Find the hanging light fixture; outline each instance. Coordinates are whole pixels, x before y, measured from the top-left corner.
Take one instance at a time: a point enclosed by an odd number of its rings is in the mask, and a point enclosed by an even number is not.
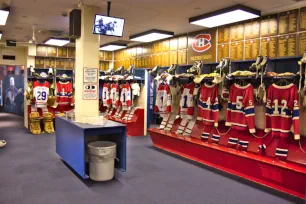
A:
[[[159,40],[167,38],[172,37],[174,36],[174,32],[160,30],[154,29],[152,30],[151,30],[141,33],[130,36],[130,40],[135,41],[146,42],[150,42]]]
[[[236,5],[219,10],[215,11],[205,14],[199,16],[193,17],[189,19],[189,23],[206,27],[214,27],[233,23],[237,22],[251,19],[256,18],[261,16],[261,12],[259,10],[253,9],[239,4],[237,5]]]
[[[125,48],[128,46],[125,44],[113,43],[109,43],[107,44],[101,45],[99,49],[99,50],[104,51],[113,51]]]

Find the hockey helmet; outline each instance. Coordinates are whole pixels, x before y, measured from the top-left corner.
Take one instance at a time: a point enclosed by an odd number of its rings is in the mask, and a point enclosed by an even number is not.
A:
[[[40,75],[40,77],[45,78],[49,77],[48,76],[45,72],[41,72]]]
[[[12,76],[10,79],[10,86],[14,86],[15,84],[14,78]]]

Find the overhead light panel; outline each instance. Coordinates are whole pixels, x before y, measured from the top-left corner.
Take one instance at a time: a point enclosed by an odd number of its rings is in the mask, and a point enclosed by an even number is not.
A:
[[[112,43],[107,43],[109,44],[101,45],[99,49],[99,50],[104,51],[113,51],[125,48],[128,46],[126,44]]]
[[[1,9],[0,12],[0,25],[5,25],[9,14],[9,10],[11,9],[8,8],[6,9]]]
[[[154,29],[145,32],[130,36],[130,40],[134,41],[145,42],[150,42],[159,40],[167,38],[172,37],[174,36],[174,32],[165,31],[161,30]]]
[[[63,46],[69,43],[71,41],[68,39],[54,38],[51,38],[47,39],[45,42],[44,40],[44,44],[48,45],[59,46]]]
[[[256,18],[261,16],[261,12],[258,10],[247,7],[239,4],[240,5],[235,5],[230,7],[219,10],[205,14],[199,16],[193,17],[189,19],[189,23],[206,27],[214,27],[233,23],[237,22],[251,19]]]

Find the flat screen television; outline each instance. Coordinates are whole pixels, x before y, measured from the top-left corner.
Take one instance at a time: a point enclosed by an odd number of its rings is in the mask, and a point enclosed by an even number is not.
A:
[[[95,17],[93,32],[95,34],[102,35],[113,36],[122,37],[124,28],[124,22],[125,20],[121,18],[119,18],[107,16],[96,14]]]

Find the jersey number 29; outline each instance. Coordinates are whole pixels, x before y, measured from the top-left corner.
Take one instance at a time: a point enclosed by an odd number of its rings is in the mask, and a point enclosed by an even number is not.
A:
[[[40,92],[42,91],[38,91],[37,94],[37,100],[46,100],[46,97],[47,95],[45,91]]]

